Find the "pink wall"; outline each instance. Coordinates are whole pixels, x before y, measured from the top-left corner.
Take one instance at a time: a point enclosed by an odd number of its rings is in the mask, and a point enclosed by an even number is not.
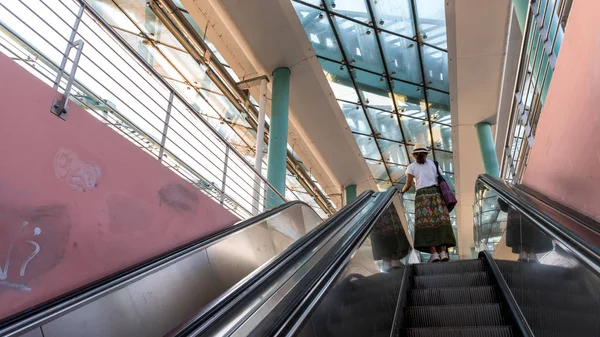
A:
[[[600,27],[597,23],[600,10],[600,1],[574,1],[565,36],[539,124],[524,180],[525,184],[560,202],[578,210],[600,222],[600,57]]]
[[[5,317],[198,238],[236,222],[237,218],[82,109],[71,102],[68,120],[64,121],[49,112],[52,99],[59,96],[54,90],[36,78],[4,55],[0,53],[0,68],[2,76],[0,83],[1,116],[0,131],[0,233],[0,318]]]

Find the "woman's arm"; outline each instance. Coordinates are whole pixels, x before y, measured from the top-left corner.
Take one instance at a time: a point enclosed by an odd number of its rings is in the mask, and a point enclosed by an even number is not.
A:
[[[414,176],[410,174],[407,174],[407,180],[405,186],[402,188],[401,193],[405,193],[409,190],[410,190],[413,184],[414,178]]]

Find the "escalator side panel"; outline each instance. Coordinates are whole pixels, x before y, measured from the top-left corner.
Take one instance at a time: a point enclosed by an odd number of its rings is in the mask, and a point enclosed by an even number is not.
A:
[[[228,236],[217,242],[178,259],[121,287],[96,298],[79,307],[43,324],[44,337],[88,336],[93,337],[130,336],[163,336],[180,323],[195,313],[239,281],[270,260],[307,232],[305,227],[314,228],[316,222],[321,222],[315,212],[306,212],[307,205],[297,204],[256,224]]]

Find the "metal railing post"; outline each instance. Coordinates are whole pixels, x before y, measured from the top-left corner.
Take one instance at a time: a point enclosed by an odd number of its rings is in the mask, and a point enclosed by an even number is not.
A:
[[[76,48],[77,50],[73,63],[72,68],[67,81],[67,85],[64,92],[63,96],[60,100],[56,98],[53,101],[52,106],[50,111],[62,119],[66,121],[68,110],[68,102],[73,83],[75,79],[75,75],[82,52],[84,44],[83,40],[78,40],[71,45],[69,49],[72,48]],[[70,51],[65,54],[68,59]]]
[[[171,112],[172,106],[173,105],[174,93],[172,90],[170,93],[166,114],[162,136],[159,153],[158,159],[161,163],[164,155],[165,146],[167,138],[167,133],[168,131]]]
[[[229,147],[226,147],[225,153],[224,168],[223,173],[222,184],[220,200],[220,204],[223,205],[225,197],[226,182],[228,166],[229,154]]]
[[[68,44],[63,55],[63,58],[59,67],[59,71],[57,73],[56,79],[55,79],[53,88],[56,90],[59,88],[61,79],[62,79],[70,51],[74,45],[74,41],[77,34],[78,28],[85,10],[85,4],[82,4],[77,14],[75,22],[72,28],[72,31],[68,41]]]

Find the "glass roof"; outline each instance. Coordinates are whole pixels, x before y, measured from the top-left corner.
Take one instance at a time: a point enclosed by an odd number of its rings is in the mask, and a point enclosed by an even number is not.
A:
[[[409,154],[416,143],[423,143],[432,148],[433,159],[438,160],[449,181],[453,183],[452,140],[448,72],[448,60],[444,0],[292,0],[293,5],[319,60],[349,126],[379,188],[386,189],[393,185],[404,183],[406,166],[414,160]]]

